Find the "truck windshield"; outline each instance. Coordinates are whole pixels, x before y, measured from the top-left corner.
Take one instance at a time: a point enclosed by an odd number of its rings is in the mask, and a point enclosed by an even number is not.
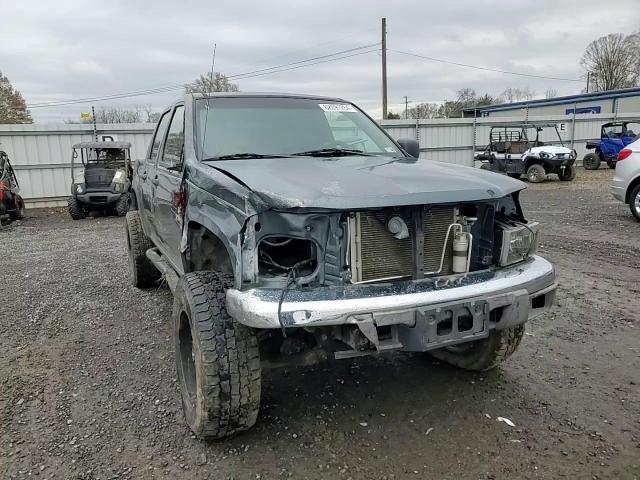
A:
[[[210,99],[207,109],[207,99],[199,99],[196,103],[198,152],[201,159],[234,158],[244,158],[279,155],[353,154],[405,156],[380,128],[352,104],[318,99],[271,97],[222,97]]]

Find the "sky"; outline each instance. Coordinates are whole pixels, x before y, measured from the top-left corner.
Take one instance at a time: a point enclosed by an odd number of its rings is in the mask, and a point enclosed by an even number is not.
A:
[[[58,102],[174,86],[175,90],[143,96],[43,108],[30,108],[37,123],[49,123],[78,118],[92,106],[132,107],[149,105],[158,111],[182,95],[179,86],[210,70],[213,44],[217,44],[216,71],[236,75],[323,56],[380,42],[380,18],[387,17],[389,109],[402,112],[405,94],[412,103],[438,102],[455,97],[456,90],[467,87],[496,96],[507,87],[529,87],[541,97],[549,87],[561,95],[579,93],[585,86],[583,82],[522,77],[456,66],[399,54],[395,50],[456,62],[541,76],[582,79],[579,60],[587,45],[598,36],[615,32],[630,33],[640,30],[640,0],[616,1],[614,23],[610,4],[601,0],[438,1],[344,0],[302,1],[271,0],[267,2],[232,0],[199,1],[137,0],[103,2],[75,0],[37,1],[27,0],[0,0],[0,70],[24,96],[28,104]],[[310,66],[236,80],[242,91],[293,92],[343,97],[355,102],[376,118],[381,117],[381,57],[378,45],[342,54],[356,56]]]

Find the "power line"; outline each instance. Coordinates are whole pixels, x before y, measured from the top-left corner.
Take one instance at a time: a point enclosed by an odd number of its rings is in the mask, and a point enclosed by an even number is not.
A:
[[[287,71],[314,65],[340,60],[377,51],[377,49],[361,51],[360,50],[376,47],[380,43],[373,43],[324,55],[270,67],[228,76],[229,79],[242,79],[249,78]],[[93,97],[88,97],[70,100],[55,102],[46,102],[26,105],[28,109],[36,108],[55,107],[75,104],[95,102],[149,95],[168,92],[183,89],[186,84],[175,84],[165,86],[131,92],[122,93]]]
[[[467,64],[440,59],[414,53],[405,51],[401,51],[392,49],[388,49],[388,51],[400,54],[414,57],[426,60],[431,61],[480,70],[500,73],[519,76],[562,81],[577,82],[583,83],[583,79],[575,79],[559,77],[546,76],[516,72],[509,71],[485,67]]]

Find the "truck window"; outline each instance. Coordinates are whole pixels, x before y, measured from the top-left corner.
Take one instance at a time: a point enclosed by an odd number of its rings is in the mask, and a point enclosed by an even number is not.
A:
[[[184,106],[177,106],[173,115],[163,150],[163,154],[161,163],[166,166],[173,166],[181,163],[184,141]]]
[[[149,157],[152,161],[157,157],[158,151],[169,121],[170,117],[170,112],[165,112],[162,116],[160,120],[153,139]]]

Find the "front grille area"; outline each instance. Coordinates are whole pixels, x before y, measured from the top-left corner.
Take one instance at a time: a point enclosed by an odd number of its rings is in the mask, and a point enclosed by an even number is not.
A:
[[[357,212],[351,216],[350,231],[350,261],[353,281],[357,283],[414,276],[417,269],[415,251],[421,242],[416,241],[416,229],[411,217],[416,214],[422,216],[424,246],[423,247],[423,270],[427,275],[439,269],[443,247],[448,228],[455,220],[454,208],[442,206],[415,207],[419,210],[415,213],[408,209],[401,214],[391,209],[368,212]],[[390,217],[395,215],[401,215],[409,229],[409,238],[397,239],[388,230],[387,223]],[[452,244],[451,234],[445,250],[444,267],[440,274],[451,274]]]

